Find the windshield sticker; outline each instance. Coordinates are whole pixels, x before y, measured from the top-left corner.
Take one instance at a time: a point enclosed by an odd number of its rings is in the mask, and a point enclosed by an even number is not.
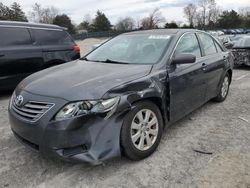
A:
[[[162,39],[166,40],[170,38],[170,36],[168,35],[151,35],[150,34],[149,39]]]

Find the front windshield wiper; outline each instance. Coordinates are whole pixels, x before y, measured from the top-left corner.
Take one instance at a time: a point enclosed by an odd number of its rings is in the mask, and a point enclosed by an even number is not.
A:
[[[107,63],[111,63],[124,64],[128,64],[130,63],[117,61],[113,60],[107,59],[103,61],[96,61],[98,62]]]
[[[104,60],[91,60],[86,57],[82,57],[84,58],[81,58],[81,60],[90,61],[97,62],[106,63],[110,63],[125,64],[130,64],[126,62],[122,62],[108,59]]]
[[[87,57],[83,57],[81,58],[79,59],[81,60],[90,61]]]

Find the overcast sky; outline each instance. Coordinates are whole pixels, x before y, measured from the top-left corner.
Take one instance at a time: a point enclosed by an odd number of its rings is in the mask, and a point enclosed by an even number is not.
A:
[[[189,3],[195,1],[189,0],[41,0],[37,1],[33,0],[0,0],[4,5],[9,5],[15,1],[19,3],[22,7],[27,16],[33,5],[36,1],[44,7],[51,6],[57,7],[60,13],[65,13],[70,16],[74,23],[78,24],[83,20],[84,15],[89,14],[93,17],[98,9],[105,13],[107,17],[111,20],[112,24],[115,24],[120,17],[124,17],[128,16],[132,17],[136,20],[138,20],[152,12],[155,8],[159,8],[165,18],[168,22],[173,21],[180,21],[184,22],[186,21],[183,14],[183,7]],[[222,10],[229,9],[233,9],[237,10],[243,7],[250,7],[250,0],[217,0],[217,4]]]

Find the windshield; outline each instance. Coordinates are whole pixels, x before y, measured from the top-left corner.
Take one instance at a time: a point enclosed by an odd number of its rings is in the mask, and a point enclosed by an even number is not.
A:
[[[121,35],[112,39],[95,50],[85,57],[86,60],[98,62],[115,63],[140,64],[152,64],[156,63],[160,60],[169,44],[171,39],[172,39],[172,35],[166,35],[134,34],[132,35]]]
[[[238,41],[235,43],[234,47],[250,47],[250,37],[244,37],[242,38]]]

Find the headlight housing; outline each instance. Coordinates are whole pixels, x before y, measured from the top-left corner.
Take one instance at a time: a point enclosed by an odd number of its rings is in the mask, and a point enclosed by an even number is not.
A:
[[[16,95],[15,90],[12,95],[10,100],[9,105],[11,107],[16,97]]]
[[[114,98],[109,99],[105,100],[91,101],[81,101],[70,103],[65,106],[56,114],[55,119],[56,120],[62,120],[70,118],[76,117],[87,114],[107,113],[105,119],[109,118],[115,111],[119,103],[120,99],[120,97],[116,97]]]

